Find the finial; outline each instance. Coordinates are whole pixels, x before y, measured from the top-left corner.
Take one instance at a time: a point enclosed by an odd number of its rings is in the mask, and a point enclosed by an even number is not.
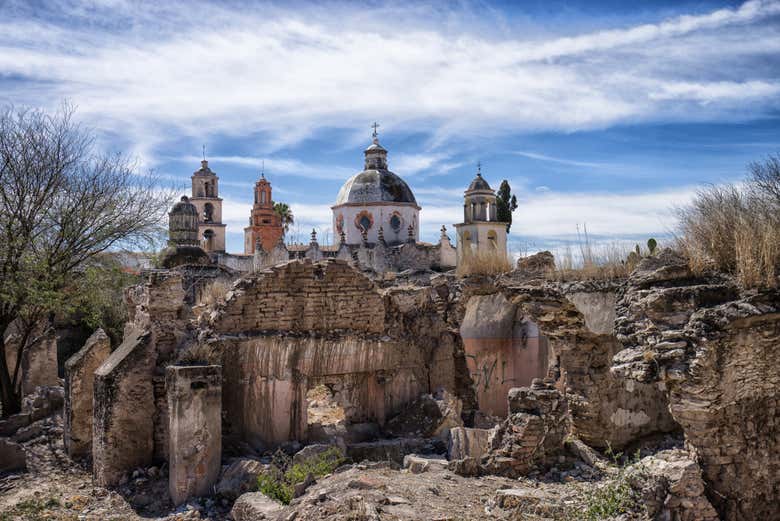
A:
[[[408,227],[408,242],[414,242],[415,238],[414,237],[414,227],[411,223]]]
[[[481,177],[481,161],[478,161],[477,166],[477,176]]]
[[[265,179],[264,172],[264,160],[262,160],[261,169],[261,179]]]
[[[447,230],[445,225],[442,225],[441,230],[440,229],[442,238],[443,237],[446,237],[446,232]]]
[[[206,160],[205,155],[205,144],[203,144],[202,147],[202,154],[204,162]]]
[[[344,231],[343,228],[340,232],[340,243],[343,244],[346,242],[346,236]]]
[[[378,230],[378,241],[383,244],[384,244],[385,241],[384,236],[383,228],[380,224],[380,226]]]
[[[375,144],[378,144],[378,134],[377,129],[378,129],[380,125],[378,123],[374,122],[371,126],[373,129],[372,137]]]
[[[317,236],[316,229],[313,228],[311,234],[311,243],[316,243],[317,241]]]

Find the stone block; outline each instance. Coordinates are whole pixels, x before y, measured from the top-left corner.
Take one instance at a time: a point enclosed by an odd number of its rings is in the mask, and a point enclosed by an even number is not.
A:
[[[494,430],[462,427],[457,427],[450,430],[448,444],[448,456],[450,460],[456,460],[470,457],[479,458],[487,452],[489,448],[489,439]]]
[[[244,494],[235,502],[231,511],[231,515],[234,521],[252,521],[275,520],[284,507],[281,503],[279,503],[259,492]]]
[[[245,458],[239,458],[234,461],[224,469],[216,488],[217,494],[229,499],[234,499],[245,493],[254,491],[257,487],[257,479],[267,466],[256,460]]]
[[[65,404],[64,427],[64,445],[67,452],[72,458],[85,456],[91,453],[92,440],[94,382],[94,374],[97,369],[110,355],[110,340],[102,329],[98,329],[86,342],[84,346],[65,363]]]
[[[405,456],[403,460],[403,467],[411,472],[411,473],[416,474],[427,472],[431,470],[442,470],[447,467],[447,462],[442,456],[431,456],[433,455],[422,456],[411,454]]]
[[[26,455],[22,446],[19,444],[4,438],[0,438],[0,472],[4,472],[22,470],[26,468]]]
[[[166,386],[168,401],[169,425],[169,491],[174,504],[179,505],[191,497],[207,495],[218,479],[221,459],[221,366],[169,366],[166,370]]]
[[[154,360],[151,331],[134,328],[130,328],[121,344],[95,372],[93,422],[93,474],[96,484],[102,487],[116,485],[126,472],[136,468],[149,466],[152,462],[154,449],[153,442],[153,420],[155,412],[152,378]]]

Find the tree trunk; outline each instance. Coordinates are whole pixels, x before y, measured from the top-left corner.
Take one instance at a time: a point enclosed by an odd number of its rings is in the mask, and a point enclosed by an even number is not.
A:
[[[2,410],[0,416],[4,418],[21,411],[21,399],[19,394],[14,390],[13,385],[6,362],[6,349],[4,335],[6,327],[0,334],[0,402],[2,405]]]

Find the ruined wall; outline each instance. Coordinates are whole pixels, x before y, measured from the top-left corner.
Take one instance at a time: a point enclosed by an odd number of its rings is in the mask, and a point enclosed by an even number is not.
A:
[[[93,448],[93,474],[97,486],[112,486],[118,483],[126,471],[151,464],[154,452],[153,435],[155,408],[151,376],[154,365],[152,335],[150,331],[133,329],[126,332],[124,341],[95,372],[94,391]]]
[[[741,296],[733,281],[720,275],[694,276],[686,262],[668,249],[656,257],[643,260],[631,277],[629,287],[618,304],[618,333],[625,349],[614,358],[612,372],[627,380],[654,383],[668,388],[672,414],[684,429],[687,445],[694,450],[702,467],[709,499],[724,520],[777,519],[777,503],[780,498],[780,424],[777,420],[780,414],[780,294],[775,290],[748,293]]]
[[[65,363],[64,445],[67,452],[72,458],[85,456],[91,454],[92,440],[94,385],[94,374],[97,369],[110,355],[110,340],[102,329],[98,329],[88,339],[82,348]]]
[[[472,378],[480,411],[490,415],[505,418],[508,414],[506,398],[508,392],[512,387],[530,386],[533,379],[548,376],[548,352],[546,340],[540,336],[537,326],[517,313],[516,306],[507,301],[502,293],[488,295],[475,295],[468,300],[464,317],[460,329],[460,334],[463,340],[467,364]]]
[[[305,440],[307,424],[306,391],[320,383],[340,388],[334,398],[345,411],[347,423],[375,422],[381,424],[422,393],[440,388],[452,391],[454,386],[453,351],[456,347],[456,337],[440,318],[430,288],[396,288],[380,291],[369,279],[342,260],[329,259],[316,263],[309,260],[294,261],[265,270],[238,282],[223,303],[210,314],[211,335],[208,340],[222,353],[224,377],[223,404],[231,430],[253,445],[269,446],[293,439]]]
[[[221,468],[221,368],[217,366],[168,366],[166,373],[166,384],[168,399],[170,444],[169,451],[169,490],[172,502],[177,505],[181,504],[191,497],[208,495],[216,482]]]
[[[383,424],[388,417],[399,412],[402,406],[428,390],[427,373],[420,351],[409,344],[343,336],[336,340],[309,337],[303,338],[271,336],[261,336],[249,339],[223,340],[224,407],[234,432],[240,433],[244,439],[258,446],[273,445],[292,439],[305,440],[307,420],[306,391],[334,375],[342,384],[342,391],[337,398],[345,410],[348,423],[371,421]]]
[[[355,277],[356,272],[344,261],[332,259],[315,264],[308,260],[301,262],[293,262],[269,268],[238,282],[227,296],[227,300],[212,317],[211,326],[216,333],[263,331],[319,332],[328,333],[339,330],[351,330],[369,333],[381,333],[384,327],[384,308],[382,299],[369,279],[363,276]]]

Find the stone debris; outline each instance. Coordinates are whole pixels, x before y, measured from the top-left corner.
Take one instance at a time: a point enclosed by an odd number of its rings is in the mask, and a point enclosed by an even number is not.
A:
[[[403,464],[403,468],[414,474],[418,474],[426,472],[434,468],[444,469],[447,465],[447,461],[444,457],[424,456],[420,456],[411,454],[404,457]]]
[[[257,482],[258,476],[264,472],[268,466],[256,460],[245,458],[238,458],[227,466],[223,468],[222,473],[216,487],[216,493],[221,496],[233,500],[245,493],[254,491],[257,487]]]
[[[259,492],[252,492],[240,496],[235,502],[231,511],[231,515],[234,521],[250,521],[273,520],[282,512],[284,505],[270,498]]]
[[[450,429],[463,426],[463,421],[461,417],[462,409],[462,401],[443,389],[440,393],[432,394],[424,394],[408,406],[398,415],[390,419],[384,427],[384,432],[390,436],[399,437],[422,437],[426,438],[435,437],[447,440]]]

